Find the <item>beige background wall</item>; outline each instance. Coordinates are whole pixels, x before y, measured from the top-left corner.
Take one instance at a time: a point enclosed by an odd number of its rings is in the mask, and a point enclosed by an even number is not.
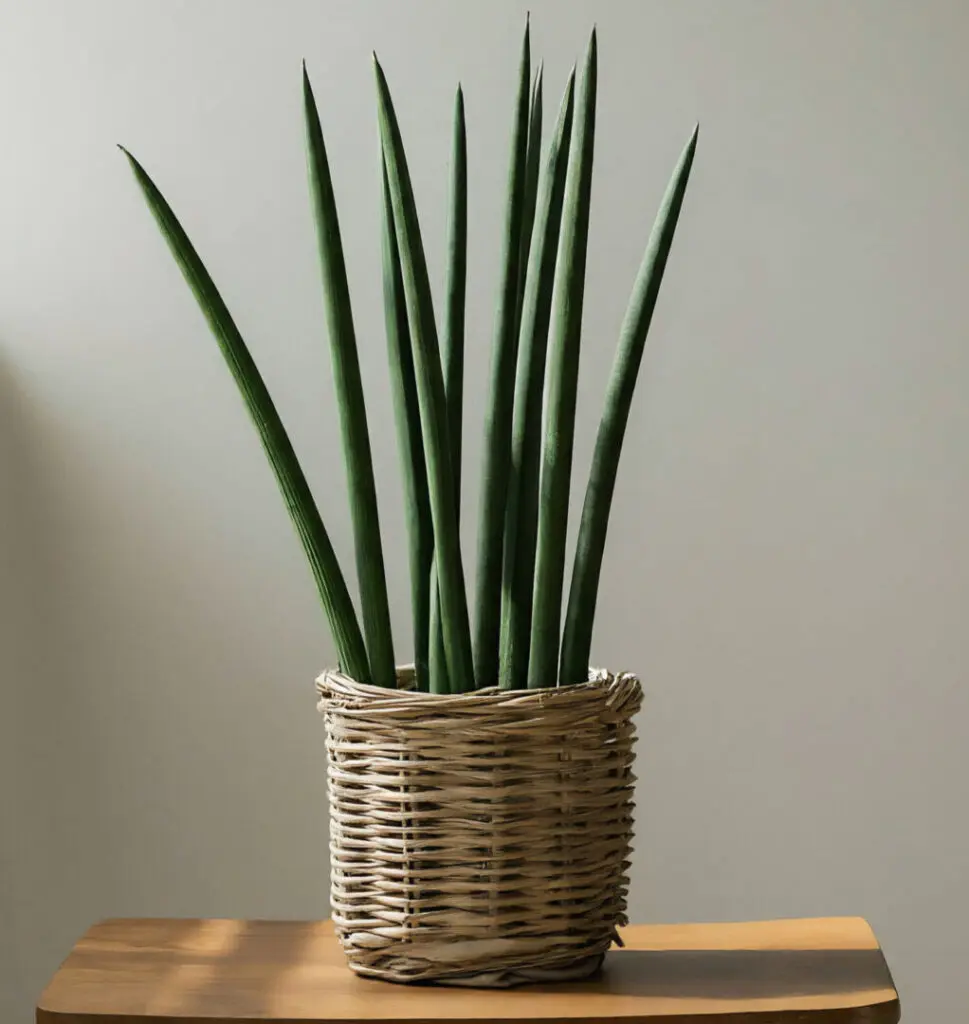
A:
[[[472,516],[513,80],[524,2],[1,0],[0,30],[0,1017],[24,1023],[41,985],[81,930],[102,915],[325,916],[327,909],[322,739],[310,684],[333,653],[308,573],[229,377],[113,146],[121,140],[141,157],[179,211],[247,334],[316,486],[341,554],[349,558],[348,522],[303,167],[298,73],[306,56],[321,105],[341,210],[371,413],[395,622],[406,635],[408,586],[381,317],[371,48],[380,51],[402,113],[435,279],[440,280],[451,90],[463,77],[470,125],[471,199],[466,504]],[[883,938],[912,1021],[953,1020],[966,1004],[969,585],[969,341],[967,335],[969,81],[963,61],[969,10],[960,0],[768,3],[531,0],[535,40],[553,100],[596,19],[601,43],[600,111],[576,476],[581,486],[618,324],[662,187],[695,118],[702,122],[699,153],[630,428],[604,578],[596,646],[601,661],[641,670],[650,696],[642,722],[640,820],[633,916],[658,920],[864,913]]]

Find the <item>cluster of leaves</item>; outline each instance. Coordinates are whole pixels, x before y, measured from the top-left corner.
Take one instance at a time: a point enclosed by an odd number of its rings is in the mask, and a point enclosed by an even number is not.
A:
[[[507,191],[490,394],[486,418],[473,633],[459,536],[467,234],[467,149],[464,103],[460,86],[456,96],[443,316],[438,327],[415,200],[397,117],[383,69],[374,57],[382,160],[383,274],[387,337],[408,518],[414,657],[419,687],[435,693],[457,693],[483,687],[530,688],[571,684],[587,679],[599,579],[620,454],[641,358],[698,141],[695,129],[678,161],[648,242],[623,324],[597,438],[578,534],[564,624],[562,606],[594,147],[598,45],[593,31],[577,87],[573,68],[542,160],[542,66],[532,78],[529,31],[526,27],[520,64]],[[252,416],[312,569],[344,671],[359,681],[396,686],[395,660],[367,417],[336,204],[318,111],[304,66],[303,92],[310,181],[319,247],[325,308],[346,463],[363,629],[314,498],[263,380],[223,300],[172,210],[140,164],[126,152],[144,196],[208,322]]]

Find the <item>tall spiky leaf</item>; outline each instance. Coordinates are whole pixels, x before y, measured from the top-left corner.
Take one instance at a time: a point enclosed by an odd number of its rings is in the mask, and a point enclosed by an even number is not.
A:
[[[696,128],[681,155],[665,194],[647,245],[624,321],[598,433],[581,519],[564,631],[559,681],[566,683],[582,682],[588,675],[591,642],[599,582],[609,517],[626,426],[645,344],[693,163],[698,134]]]
[[[231,371],[255,426],[310,564],[335,641],[342,669],[359,681],[370,681],[371,677],[364,643],[350,596],[333,548],[290,441],[257,368],[219,292],[171,208],[138,161],[122,148],[157,224],[200,307]]]
[[[508,182],[502,251],[502,278],[498,299],[491,376],[491,391],[486,413],[479,527],[475,613],[475,673],[479,686],[496,685],[498,677],[503,545],[507,481],[510,468],[511,439],[518,332],[517,328],[522,225],[528,133],[530,76],[529,29],[526,25],[521,57]]]
[[[532,235],[535,217],[541,162],[543,117],[543,66],[540,61],[535,74],[531,93],[528,134],[519,266],[518,323],[520,327]]]
[[[521,688],[526,686],[531,623],[540,473],[542,403],[550,313],[573,116],[574,68],[567,83],[550,146],[535,218],[521,322],[512,447],[512,473],[509,480],[506,521],[502,605],[500,685],[504,688]]]
[[[435,562],[440,593],[442,628],[451,689],[460,692],[474,687],[469,619],[454,497],[454,485],[449,445],[446,397],[430,285],[414,195],[399,128],[385,76],[375,57],[380,133],[390,189],[414,359],[435,543]]]
[[[343,441],[364,632],[373,682],[379,686],[395,687],[396,670],[369,433],[337,209],[320,120],[305,64],[302,77],[308,166],[323,283],[324,302]]]
[[[431,570],[434,542],[428,492],[424,449],[402,273],[394,225],[394,217],[385,164],[382,160],[382,184],[383,206],[382,243],[383,287],[389,361],[405,502],[411,582],[414,660],[418,689],[429,689],[429,641]]]
[[[528,688],[550,686],[556,681],[574,430],[593,162],[597,74],[597,41],[593,30],[586,58],[576,106],[575,128],[572,134],[561,230],[554,283],[550,362],[548,369],[546,419],[528,673]]]
[[[448,414],[449,439],[455,488],[455,507],[460,516],[463,419],[463,393],[465,309],[467,266],[467,143],[463,92],[459,84],[455,101],[447,248],[448,255],[443,326],[443,350],[445,389]]]
[[[467,251],[467,147],[463,92],[459,84],[455,101],[453,143],[449,205],[447,251],[448,256],[443,327],[443,354],[446,398],[448,411],[449,436],[455,491],[455,508],[460,522],[462,458],[464,342]],[[431,687],[434,692],[450,692],[440,619],[439,594],[435,580],[431,592],[431,636],[430,643]]]

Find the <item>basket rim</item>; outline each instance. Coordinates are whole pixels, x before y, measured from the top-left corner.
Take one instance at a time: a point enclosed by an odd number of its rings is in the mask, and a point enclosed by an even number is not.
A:
[[[590,668],[588,681],[571,685],[531,689],[505,689],[490,687],[457,694],[436,694],[404,687],[390,688],[359,682],[338,669],[325,669],[316,679],[316,688],[324,703],[333,698],[362,702],[372,705],[430,704],[441,710],[483,708],[493,709],[503,706],[546,708],[551,705],[627,693],[631,690],[641,692],[641,682],[637,675],[627,672],[614,672],[601,668]],[[413,665],[398,666],[398,678],[413,674]]]

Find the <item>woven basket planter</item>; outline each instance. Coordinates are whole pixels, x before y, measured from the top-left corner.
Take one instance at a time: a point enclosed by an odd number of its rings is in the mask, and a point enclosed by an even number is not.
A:
[[[635,676],[593,671],[587,684],[544,690],[486,690],[451,696],[413,692],[411,673],[404,669],[396,691],[359,684],[338,673],[328,671],[317,681],[326,725],[330,827],[332,919],[352,970],[360,974],[397,982],[427,981],[493,986],[592,974],[626,920],[627,871],[632,829],[634,715],[641,703],[641,687]]]

